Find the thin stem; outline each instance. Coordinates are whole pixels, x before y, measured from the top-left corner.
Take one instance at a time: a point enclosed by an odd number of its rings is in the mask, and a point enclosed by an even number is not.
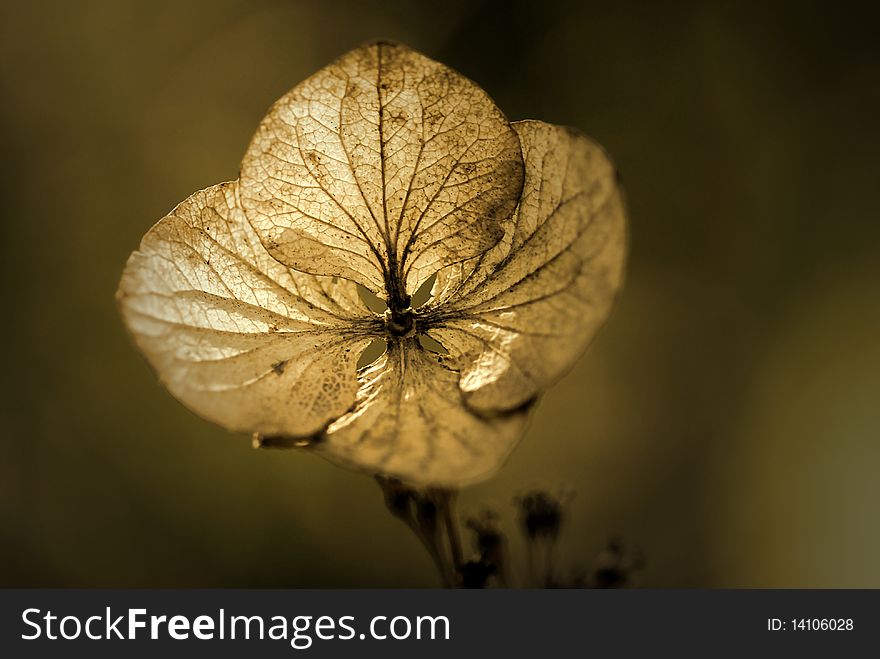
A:
[[[458,585],[461,578],[460,571],[463,564],[463,556],[460,538],[454,512],[456,500],[456,491],[448,489],[438,489],[434,491],[438,504],[438,511],[442,520],[449,551],[450,565],[454,586]]]
[[[455,491],[437,488],[421,491],[406,485],[395,479],[377,476],[376,479],[384,494],[386,506],[393,516],[399,519],[409,527],[427,550],[439,572],[444,587],[451,588],[459,587],[462,556],[459,537],[453,514]]]
[[[461,566],[463,562],[463,558],[461,546],[460,536],[456,522],[453,515],[453,510],[455,502],[455,494],[451,493],[448,501],[443,510],[443,516],[449,542],[452,561],[455,566]]]
[[[534,540],[527,537],[525,545],[526,546],[527,560],[528,581],[530,587],[534,587],[538,584],[536,564],[535,553]]]
[[[555,539],[548,539],[545,551],[545,570],[544,587],[547,588],[552,587],[554,582],[553,573],[553,555],[555,544]]]
[[[453,585],[446,560],[442,553],[442,549],[438,544],[435,539],[428,537],[414,520],[403,520],[421,542],[431,557],[446,588],[451,588]]]

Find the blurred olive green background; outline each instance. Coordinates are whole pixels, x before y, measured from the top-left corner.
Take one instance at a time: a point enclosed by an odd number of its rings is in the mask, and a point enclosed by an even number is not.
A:
[[[191,415],[160,387],[125,335],[112,298],[125,260],[147,228],[194,190],[234,177],[249,138],[272,100],[338,55],[372,37],[398,39],[460,70],[483,86],[511,118],[538,118],[579,127],[606,145],[622,172],[630,207],[632,244],[627,286],[612,318],[588,354],[542,400],[523,443],[497,477],[462,494],[463,513],[492,504],[515,536],[513,497],[532,486],[574,489],[560,563],[586,566],[612,533],[643,547],[649,561],[640,582],[648,586],[880,586],[880,193],[880,55],[874,18],[852,4],[789,3],[443,2],[107,2],[4,2],[0,17],[3,351],[0,464],[0,586],[434,586],[437,582],[428,558],[413,536],[385,511],[375,482],[306,454],[263,451]]]

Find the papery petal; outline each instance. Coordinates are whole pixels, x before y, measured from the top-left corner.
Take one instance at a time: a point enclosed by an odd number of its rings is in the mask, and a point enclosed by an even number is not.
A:
[[[607,317],[622,281],[626,250],[626,213],[615,169],[599,145],[573,129],[530,121],[513,123],[520,136],[526,167],[523,195],[512,225],[494,248],[479,257],[439,272],[428,316],[434,316],[436,324],[428,333],[447,349],[461,373],[461,387],[471,408],[485,412],[516,408],[535,397],[573,365]]]
[[[525,410],[493,415],[476,415],[464,405],[458,382],[459,376],[439,355],[425,351],[415,338],[389,344],[388,352],[359,375],[361,385],[354,410],[331,424],[316,450],[335,462],[397,477],[410,483],[449,486],[467,484],[489,476],[501,466],[521,436],[528,416]]]
[[[124,320],[134,340],[169,391],[193,412],[231,430],[252,433],[311,436],[352,407],[357,390],[356,363],[371,338],[370,327],[377,322],[362,304],[358,307],[355,283],[301,274],[281,265],[265,251],[240,207],[236,182],[217,185],[192,195],[152,228],[127,263],[117,295]]]
[[[240,180],[245,211],[270,253],[282,263],[305,272],[344,277],[361,283],[377,295],[388,297],[390,288],[411,295],[422,281],[444,266],[481,254],[498,242],[519,198],[523,177],[522,157],[517,135],[495,104],[477,85],[447,67],[399,44],[376,43],[353,50],[305,81],[275,103],[257,131],[243,161]]]

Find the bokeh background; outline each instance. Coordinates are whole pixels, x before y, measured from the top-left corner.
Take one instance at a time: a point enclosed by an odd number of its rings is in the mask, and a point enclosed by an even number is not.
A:
[[[880,193],[880,50],[874,18],[856,4],[708,2],[385,2],[179,1],[4,2],[0,14],[3,357],[0,462],[0,586],[432,586],[438,583],[426,554],[408,530],[386,513],[374,481],[306,454],[266,452],[191,415],[160,387],[125,335],[112,298],[126,258],[148,227],[194,190],[236,177],[240,156],[268,105],[293,85],[358,43],[378,36],[402,41],[478,80],[510,118],[536,118],[578,126],[607,146],[622,173],[631,213],[632,245],[627,287],[609,324],[569,375],[543,398],[524,441],[497,477],[462,493],[463,513],[489,504],[498,510],[520,556],[512,499],[533,486],[573,490],[559,564],[587,566],[611,534],[642,547],[648,560],[641,584],[666,587],[880,587]]]

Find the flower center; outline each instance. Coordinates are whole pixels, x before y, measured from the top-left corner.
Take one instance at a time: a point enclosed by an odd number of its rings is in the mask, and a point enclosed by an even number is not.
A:
[[[408,307],[402,311],[391,309],[387,309],[383,315],[386,331],[390,336],[399,337],[407,337],[415,335],[416,331],[415,322],[415,315],[411,307]]]

